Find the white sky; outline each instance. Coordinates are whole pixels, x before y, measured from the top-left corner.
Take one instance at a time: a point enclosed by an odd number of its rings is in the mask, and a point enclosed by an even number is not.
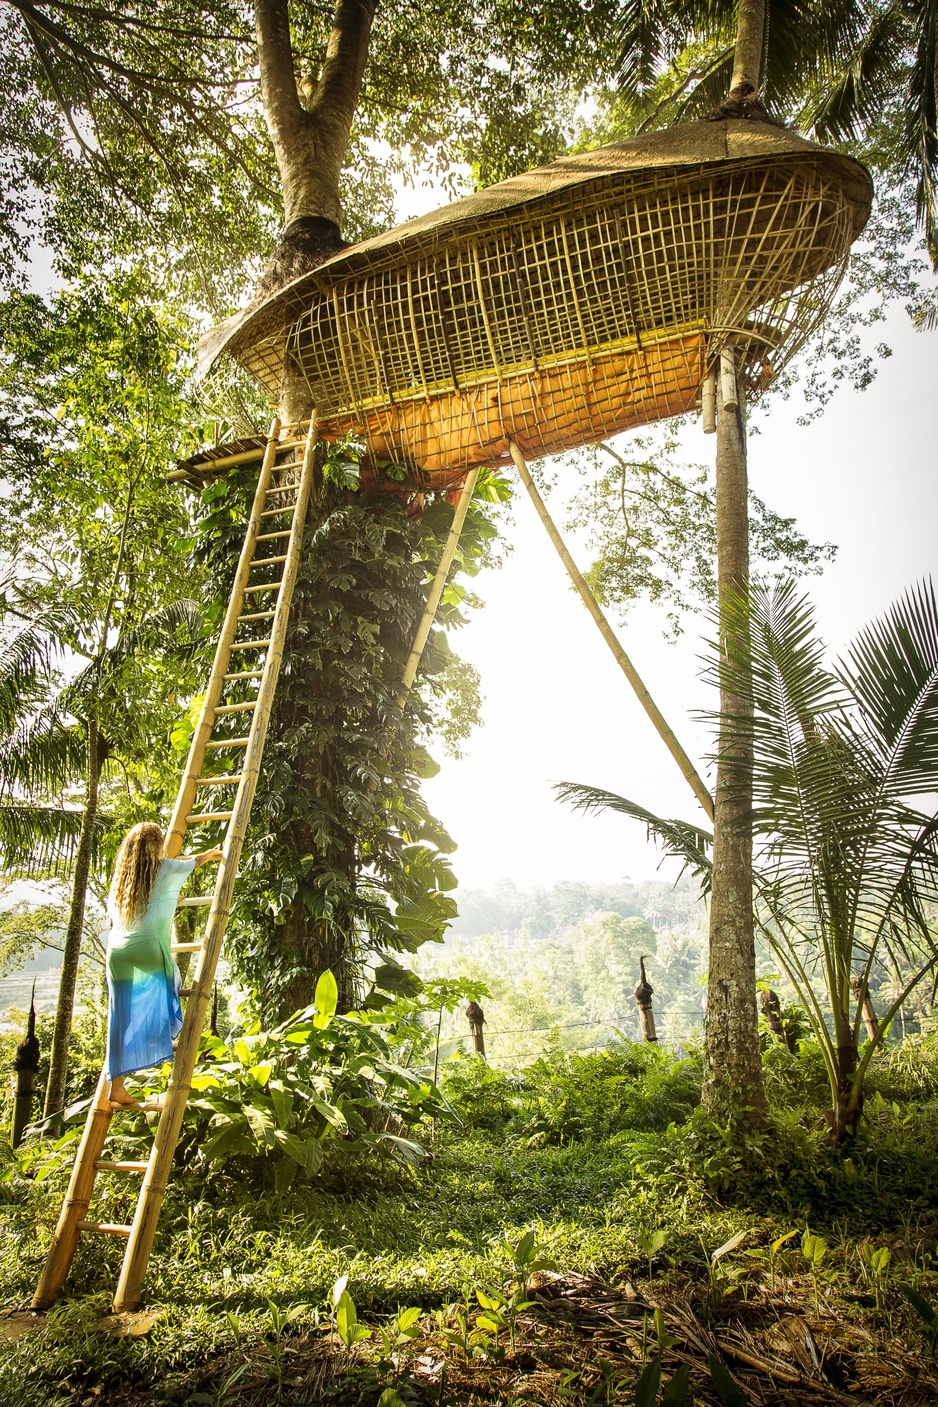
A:
[[[453,863],[462,886],[489,888],[503,876],[522,887],[550,885],[560,880],[609,881],[671,875],[638,825],[621,816],[586,817],[553,800],[553,780],[583,781],[620,793],[662,814],[702,820],[703,815],[578,598],[517,479],[511,555],[503,569],[478,577],[471,587],[487,603],[452,640],[456,651],[473,662],[483,678],[483,726],[470,738],[463,761],[442,759],[442,772],[424,786],[428,803],[459,845]],[[869,344],[886,340],[894,351],[867,392],[840,391],[819,421],[798,428],[798,398],[777,405],[749,446],[751,488],[780,514],[793,515],[812,541],[837,543],[837,557],[821,577],[806,578],[825,640],[836,652],[911,583],[938,570],[938,454],[938,333],[916,333],[899,309],[869,336]],[[624,628],[614,618],[621,640],[660,708],[702,771],[709,746],[706,730],[692,715],[715,704],[699,677],[700,622],[690,621],[677,646],[663,640],[664,615],[653,607],[632,611]],[[398,217],[409,219],[443,202],[428,186],[400,192]],[[697,424],[684,436],[690,462],[712,460],[716,438],[703,435]],[[561,474],[548,506],[562,525],[565,485]],[[589,564],[588,554],[567,536],[581,568]],[[566,485],[573,493],[579,478],[572,471]]]
[[[471,587],[487,603],[452,640],[457,651],[475,664],[482,676],[483,722],[458,762],[441,758],[442,772],[424,786],[428,803],[458,844],[453,865],[463,886],[488,888],[503,876],[524,887],[571,879],[590,881],[642,880],[657,875],[658,854],[638,826],[623,818],[582,816],[554,801],[550,782],[569,779],[606,787],[663,814],[698,819],[703,815],[582,606],[519,484],[510,536],[514,548],[503,569],[478,577]],[[820,421],[799,429],[797,401],[778,405],[750,447],[750,486],[778,512],[793,515],[812,540],[838,543],[837,559],[820,578],[807,578],[826,640],[836,650],[908,585],[938,568],[935,538],[938,503],[935,442],[938,429],[938,334],[916,334],[900,310],[870,341],[888,340],[895,350],[865,394],[841,391]],[[708,746],[705,729],[691,715],[714,704],[698,677],[699,627],[692,621],[677,646],[662,639],[663,614],[644,606],[634,611],[619,636],[663,712],[700,768]],[[440,193],[427,186],[401,191],[397,215],[405,220],[441,203]],[[689,460],[712,459],[716,442],[693,427],[686,437]],[[548,506],[562,524],[565,488],[562,476]],[[39,287],[49,282],[41,253],[34,269]],[[571,540],[581,567],[589,557]]]
[[[425,786],[428,803],[459,844],[453,863],[461,885],[487,888],[504,876],[525,887],[570,879],[589,881],[642,880],[658,875],[658,854],[635,823],[611,816],[585,817],[554,801],[550,782],[567,779],[606,787],[665,815],[703,816],[577,597],[520,484],[514,510],[513,552],[504,568],[477,579],[474,588],[487,604],[452,641],[458,652],[473,662],[482,674],[484,726],[471,738],[463,761],[443,760],[442,772]],[[910,583],[935,571],[938,500],[935,471],[938,389],[938,335],[915,333],[899,310],[885,332],[895,351],[865,394],[841,391],[820,421],[799,429],[797,401],[778,405],[750,447],[751,488],[780,514],[793,515],[812,540],[838,543],[837,559],[820,578],[807,578],[825,639],[836,651]],[[635,610],[619,633],[643,679],[685,746],[701,767],[708,746],[705,729],[691,715],[714,704],[699,678],[699,623],[689,622],[686,635],[675,647],[662,639],[663,615],[649,606]],[[715,441],[693,428],[686,437],[689,459],[711,459]],[[556,521],[563,522],[563,477],[549,504]],[[588,560],[581,547],[574,553],[584,568]]]

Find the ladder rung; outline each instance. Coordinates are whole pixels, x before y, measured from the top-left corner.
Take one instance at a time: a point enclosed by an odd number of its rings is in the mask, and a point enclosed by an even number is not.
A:
[[[131,1225],[123,1225],[84,1220],[80,1220],[77,1225],[78,1231],[94,1232],[129,1237],[132,1230]]]
[[[277,539],[290,536],[293,529],[285,529],[259,535],[256,539],[257,542]]]
[[[277,582],[245,587],[244,595],[258,593],[266,591],[274,591],[279,589],[282,584],[282,580]]]
[[[303,436],[301,437],[277,442],[277,447],[276,454],[288,448],[292,448],[302,444],[305,445],[307,437]]]
[[[215,777],[208,777],[199,779],[196,784],[198,786],[219,786],[236,784],[240,782],[242,774],[234,774],[229,776]]]
[[[170,953],[188,953],[201,951],[203,945],[200,941],[190,943],[170,943]]]
[[[164,1106],[161,1100],[146,1103],[134,1104],[128,1104],[120,1102],[110,1102],[110,1112],[113,1114],[119,1112],[129,1113],[150,1112],[161,1112]]]
[[[189,896],[182,898],[177,901],[177,907],[194,907],[210,905],[212,901],[212,895],[200,895],[198,896]]]
[[[251,565],[252,569],[258,567],[279,563],[287,560],[287,555],[285,554],[263,559],[259,559],[252,561]]]
[[[237,712],[242,712],[252,710],[256,707],[256,699],[248,702],[228,705],[220,705],[215,707],[214,711],[216,715],[225,715]]]
[[[236,738],[211,741],[206,744],[206,749],[221,749],[229,747],[246,747],[250,740],[249,736]],[[186,903],[185,899],[179,902]]]
[[[272,643],[270,638],[264,640],[239,642],[231,646],[232,651],[237,650],[244,650],[258,648],[264,648],[268,646]],[[275,614],[275,612],[263,612],[262,616],[269,617]],[[256,617],[242,617],[242,619],[258,618]]]
[[[196,989],[193,987],[180,987],[179,992],[179,997],[189,998]]]
[[[262,519],[273,516],[281,515],[288,512],[293,512],[296,506],[294,502],[277,508],[265,510],[258,516]]]
[[[146,1162],[115,1161],[106,1159],[99,1159],[94,1161],[94,1168],[99,1171],[107,1171],[141,1173],[146,1172],[148,1166]]]
[[[218,821],[231,819],[234,811],[228,811],[224,812],[213,812],[191,815],[187,819],[187,825],[193,825],[201,823]]]
[[[245,679],[262,678],[264,671],[262,670],[234,672],[224,675],[224,680],[229,681]]]
[[[274,618],[276,610],[266,610],[266,611],[243,614],[238,618],[239,622]],[[240,642],[230,647],[233,649],[250,647],[258,642],[251,641],[249,642]]]

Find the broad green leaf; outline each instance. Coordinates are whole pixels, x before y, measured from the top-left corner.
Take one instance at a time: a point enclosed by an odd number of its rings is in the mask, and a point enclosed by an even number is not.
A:
[[[635,1400],[635,1407],[654,1407],[659,1389],[661,1373],[661,1359],[655,1356],[647,1363],[640,1376],[636,1387]]]
[[[749,1400],[748,1395],[737,1384],[720,1358],[710,1352],[708,1359],[711,1376],[716,1391],[725,1407],[745,1407]]]
[[[273,1119],[266,1111],[255,1105],[245,1104],[244,1114],[257,1141],[262,1147],[275,1147],[274,1131],[275,1127]]]
[[[338,996],[338,990],[336,980],[331,971],[328,970],[321,974],[316,987],[314,997],[314,1003],[317,1009],[317,1013],[313,1024],[318,1029],[325,1029],[329,1024],[336,1011]]]
[[[293,1181],[297,1171],[297,1163],[288,1159],[280,1159],[276,1165],[274,1178],[276,1192],[282,1195],[288,1190]]]
[[[535,1234],[532,1230],[528,1230],[521,1238],[513,1253],[515,1264],[523,1268],[532,1256],[535,1244]]]
[[[342,1111],[332,1104],[319,1100],[314,1100],[313,1104],[317,1111],[333,1126],[341,1132],[347,1131],[348,1123]]]

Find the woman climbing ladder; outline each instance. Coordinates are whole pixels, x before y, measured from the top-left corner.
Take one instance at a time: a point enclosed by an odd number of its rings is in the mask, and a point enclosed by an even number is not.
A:
[[[173,1040],[181,1028],[180,975],[170,951],[172,921],[181,888],[196,867],[222,859],[222,850],[210,850],[189,858],[162,858],[164,837],[159,825],[141,822],[127,833],[117,854],[107,905],[111,927],[107,944],[107,970],[109,997],[106,1067],[111,1104],[136,1108],[136,1102],[124,1087],[124,1076],[172,1060]]]

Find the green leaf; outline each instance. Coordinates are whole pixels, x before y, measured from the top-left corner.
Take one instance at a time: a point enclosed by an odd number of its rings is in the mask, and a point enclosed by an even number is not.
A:
[[[284,1158],[276,1162],[275,1173],[275,1188],[277,1193],[282,1195],[289,1189],[297,1171],[297,1163]]]
[[[902,1283],[898,1288],[919,1315],[923,1322],[931,1328],[938,1327],[938,1311],[912,1286]]]
[[[308,1161],[307,1148],[307,1141],[300,1138],[295,1134],[279,1129],[275,1131],[275,1137],[285,1153],[297,1164],[306,1170]]]
[[[207,1161],[217,1161],[223,1158],[255,1151],[254,1145],[247,1135],[245,1122],[241,1121],[227,1125],[206,1144],[201,1152]]]
[[[688,1407],[688,1401],[690,1381],[690,1367],[683,1364],[668,1383],[664,1385],[661,1402],[663,1407],[668,1403],[672,1407]]]
[[[635,1401],[635,1407],[654,1407],[659,1389],[661,1374],[661,1361],[659,1357],[655,1356],[647,1363],[640,1376],[636,1386]]]
[[[711,1352],[708,1359],[711,1376],[716,1391],[725,1407],[745,1407],[749,1400],[748,1395],[738,1386],[721,1359]]]
[[[745,1230],[737,1233],[726,1242],[714,1251],[711,1256],[711,1261],[717,1261],[734,1250],[742,1244],[748,1234]]]
[[[523,1268],[532,1257],[536,1240],[534,1231],[528,1230],[522,1237],[515,1248],[513,1254],[514,1261],[516,1266]]]
[[[276,1146],[274,1121],[268,1112],[255,1104],[244,1104],[244,1113],[250,1127],[259,1145],[270,1148]]]
[[[314,1002],[317,1013],[314,1019],[314,1024],[317,1029],[325,1029],[329,1024],[336,1011],[338,996],[338,989],[335,977],[331,971],[327,970],[322,974],[318,980],[314,996]]]
[[[346,1132],[348,1128],[348,1123],[342,1111],[335,1106],[324,1101],[313,1100],[313,1106],[327,1121],[331,1125],[341,1132]]]

